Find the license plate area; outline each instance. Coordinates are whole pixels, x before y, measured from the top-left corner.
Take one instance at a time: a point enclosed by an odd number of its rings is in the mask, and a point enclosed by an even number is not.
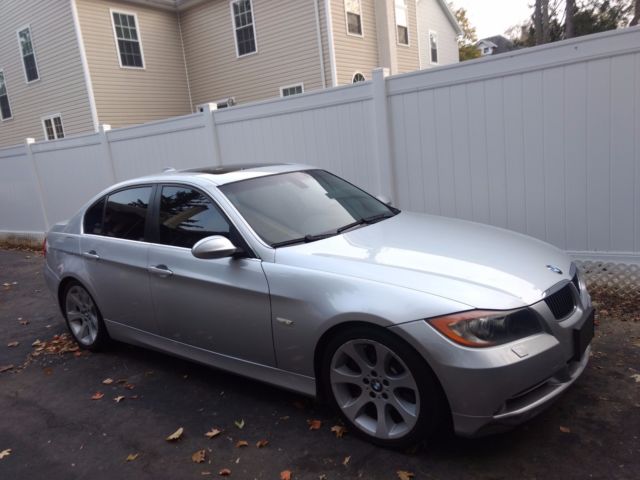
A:
[[[574,345],[574,355],[573,360],[578,361],[581,359],[584,353],[594,336],[594,324],[595,310],[591,307],[586,319],[583,323],[581,327],[574,329],[573,333]]]

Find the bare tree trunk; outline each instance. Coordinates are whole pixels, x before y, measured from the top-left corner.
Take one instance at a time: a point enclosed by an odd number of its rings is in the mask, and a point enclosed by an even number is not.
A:
[[[640,0],[635,0],[635,9],[634,16],[630,23],[630,26],[634,26],[639,24],[640,20]]]
[[[543,39],[543,43],[548,43],[550,40],[550,36],[549,13],[549,0],[542,0],[542,21]]]
[[[543,32],[542,9],[542,0],[536,0],[535,3],[534,18],[535,40],[536,45],[542,44],[544,39]]]
[[[565,38],[573,38],[575,33],[574,28],[575,0],[566,0],[565,21]],[[640,2],[640,0],[636,1]]]

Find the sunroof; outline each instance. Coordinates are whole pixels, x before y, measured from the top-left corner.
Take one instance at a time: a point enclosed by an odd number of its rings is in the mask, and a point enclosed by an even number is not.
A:
[[[268,167],[272,166],[283,165],[278,163],[246,163],[242,164],[238,164],[225,166],[201,167],[190,169],[182,170],[185,172],[204,173],[205,174],[220,175],[239,171],[253,169],[263,167]]]

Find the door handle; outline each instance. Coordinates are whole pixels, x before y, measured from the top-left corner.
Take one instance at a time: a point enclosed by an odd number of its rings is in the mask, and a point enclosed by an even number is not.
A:
[[[148,271],[153,274],[162,277],[166,277],[171,276],[173,275],[173,271],[169,269],[166,265],[162,264],[154,266],[152,266],[148,267]]]
[[[96,252],[95,250],[89,250],[91,251],[84,252],[83,251],[82,256],[89,259],[98,260],[100,259],[100,257]]]

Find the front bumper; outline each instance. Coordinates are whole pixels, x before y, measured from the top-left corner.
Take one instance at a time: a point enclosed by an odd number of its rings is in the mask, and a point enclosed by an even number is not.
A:
[[[477,436],[502,431],[530,419],[545,409],[580,376],[588,363],[590,347],[586,349],[579,360],[575,359],[573,332],[587,321],[592,309],[588,293],[575,290],[575,295],[579,300],[573,313],[561,321],[555,320],[544,301],[531,306],[547,323],[548,331],[512,343],[484,349],[477,349],[460,346],[445,338],[424,321],[415,321],[389,328],[411,344],[423,355],[440,381],[450,406],[455,432],[462,436]]]

